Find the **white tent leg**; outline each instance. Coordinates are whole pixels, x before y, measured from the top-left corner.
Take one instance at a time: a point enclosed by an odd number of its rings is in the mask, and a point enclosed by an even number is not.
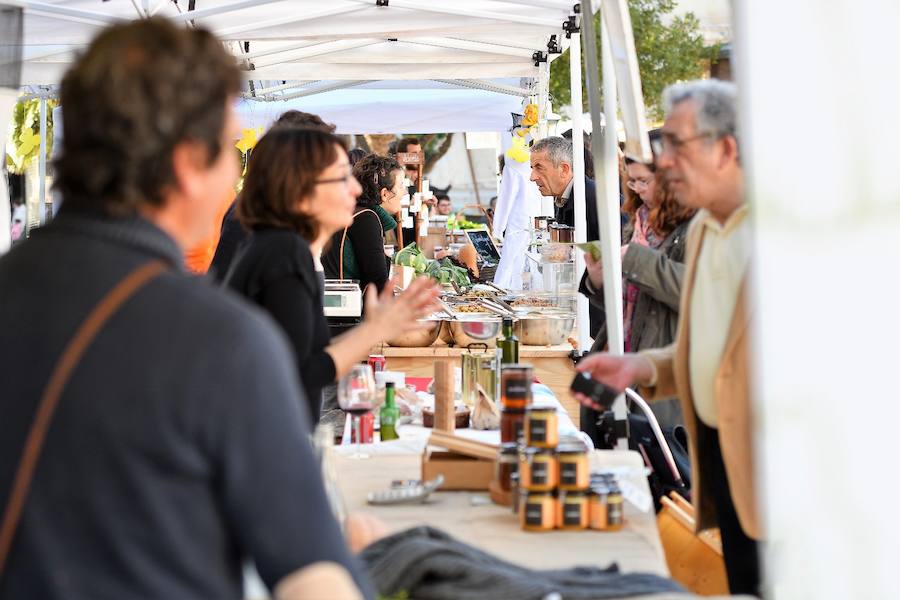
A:
[[[47,222],[46,193],[46,167],[47,133],[46,127],[47,121],[47,101],[45,97],[41,97],[39,103],[40,134],[39,157],[39,219],[42,226]]]
[[[610,239],[609,246],[613,249],[609,255],[609,265],[604,264],[604,273],[609,273],[610,283],[605,282],[606,294],[604,300],[608,322],[609,350],[615,354],[624,353],[623,300],[623,287],[621,254],[618,250],[622,244],[620,224],[620,207],[619,203],[620,187],[618,157],[617,120],[617,102],[615,73],[608,33],[605,25],[601,31],[602,41],[602,64],[604,107],[606,126],[603,131],[604,159],[603,177],[605,206],[603,212],[598,208],[601,222]],[[626,404],[624,395],[618,398],[614,404],[613,408],[617,421],[626,419]],[[627,439],[620,439],[618,443],[619,449],[628,449]],[[613,315],[613,326],[609,325],[609,315]]]
[[[574,222],[575,228],[575,242],[580,243],[587,241],[586,221],[582,111],[582,79],[580,33],[574,33],[571,38],[570,53],[570,82],[573,155],[573,196],[575,212]],[[580,352],[586,352],[591,348],[588,299],[581,294],[577,294],[577,336]],[[575,250],[575,273],[578,278],[585,269],[585,263],[581,252]]]
[[[597,214],[601,230],[600,235],[604,276],[604,298],[609,352],[613,354],[623,354],[624,345],[621,258],[621,241],[616,123],[617,103],[613,63],[604,26],[602,33],[603,49],[602,76],[603,82],[605,127],[602,136],[592,135],[592,144],[597,182]],[[598,95],[599,87],[596,77],[599,72],[596,57],[596,36],[590,4],[586,3],[582,24],[585,40],[585,68],[587,73],[588,93],[595,134],[598,130],[601,113]],[[619,395],[613,406],[616,422],[623,422],[626,418],[626,408],[624,395]],[[627,437],[620,436],[617,443],[618,449],[628,449]]]

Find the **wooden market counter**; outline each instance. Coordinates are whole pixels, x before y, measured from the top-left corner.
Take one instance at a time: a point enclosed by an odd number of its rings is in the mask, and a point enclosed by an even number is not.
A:
[[[571,417],[576,427],[579,427],[579,405],[571,396],[568,390],[576,372],[570,355],[572,347],[569,343],[556,346],[520,346],[519,354],[520,362],[533,364],[537,378],[550,388]],[[405,372],[408,377],[433,377],[434,368],[433,363],[435,359],[453,358],[459,361],[465,349],[460,347],[451,347],[444,345],[435,345],[422,348],[386,347],[376,349],[386,357],[388,370]]]
[[[385,521],[393,531],[424,525],[437,527],[465,542],[513,563],[536,569],[568,568],[580,565],[607,566],[615,561],[623,572],[644,572],[665,576],[669,575],[660,541],[653,510],[641,512],[625,501],[625,526],[617,532],[593,531],[575,531],[527,532],[520,529],[517,516],[509,508],[491,504],[487,492],[435,492],[426,504],[405,504],[390,506],[369,506],[365,499],[369,492],[387,489],[392,480],[420,479],[420,458],[418,454],[375,455],[367,459],[355,460],[339,455],[334,456],[339,487],[348,510],[368,512]],[[643,463],[639,454],[629,451],[594,451],[591,457],[592,467],[625,469],[632,484],[649,494],[646,477],[642,474]]]

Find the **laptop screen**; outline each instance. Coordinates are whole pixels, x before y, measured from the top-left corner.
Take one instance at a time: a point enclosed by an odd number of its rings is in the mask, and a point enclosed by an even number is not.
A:
[[[474,246],[478,255],[482,258],[483,262],[490,264],[497,264],[500,259],[500,255],[488,231],[484,230],[467,230],[466,233],[469,239]]]

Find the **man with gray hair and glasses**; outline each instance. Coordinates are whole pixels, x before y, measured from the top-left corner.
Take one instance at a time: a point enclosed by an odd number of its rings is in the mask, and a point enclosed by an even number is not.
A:
[[[575,226],[574,194],[573,149],[571,141],[559,136],[545,138],[535,143],[531,150],[531,181],[535,182],[543,196],[555,198],[554,216],[557,223],[562,225]],[[595,196],[595,186],[592,180],[585,176],[585,192],[587,236],[588,242],[599,239],[598,223]]]
[[[731,83],[709,80],[683,83],[668,87],[664,93],[667,118],[655,148],[658,162],[680,203],[699,209],[688,231],[678,334],[670,347],[621,356],[598,353],[585,358],[577,368],[618,389],[636,385],[648,400],[679,396],[688,432],[692,470],[692,498],[697,517],[698,530],[719,526],[731,594],[759,594],[760,575],[757,542],[762,533],[754,482],[753,437],[749,322],[754,309],[747,289],[751,244],[751,229],[737,134],[736,89]]]

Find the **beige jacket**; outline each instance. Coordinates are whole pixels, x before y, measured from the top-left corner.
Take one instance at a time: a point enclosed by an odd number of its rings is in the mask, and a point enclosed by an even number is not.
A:
[[[728,475],[730,491],[739,520],[746,534],[758,540],[762,535],[756,500],[751,399],[749,322],[753,310],[748,304],[746,275],[731,322],[730,329],[715,381],[715,400],[718,412],[718,430],[724,464]],[[639,390],[649,401],[677,395],[680,399],[689,439],[692,470],[692,493],[698,531],[717,526],[713,492],[708,476],[711,471],[706,450],[709,441],[695,413],[689,378],[689,331],[690,305],[699,253],[706,228],[696,218],[688,229],[685,264],[686,268],[682,291],[679,323],[675,342],[666,348],[645,351],[640,353],[652,361],[657,371],[656,386]]]

